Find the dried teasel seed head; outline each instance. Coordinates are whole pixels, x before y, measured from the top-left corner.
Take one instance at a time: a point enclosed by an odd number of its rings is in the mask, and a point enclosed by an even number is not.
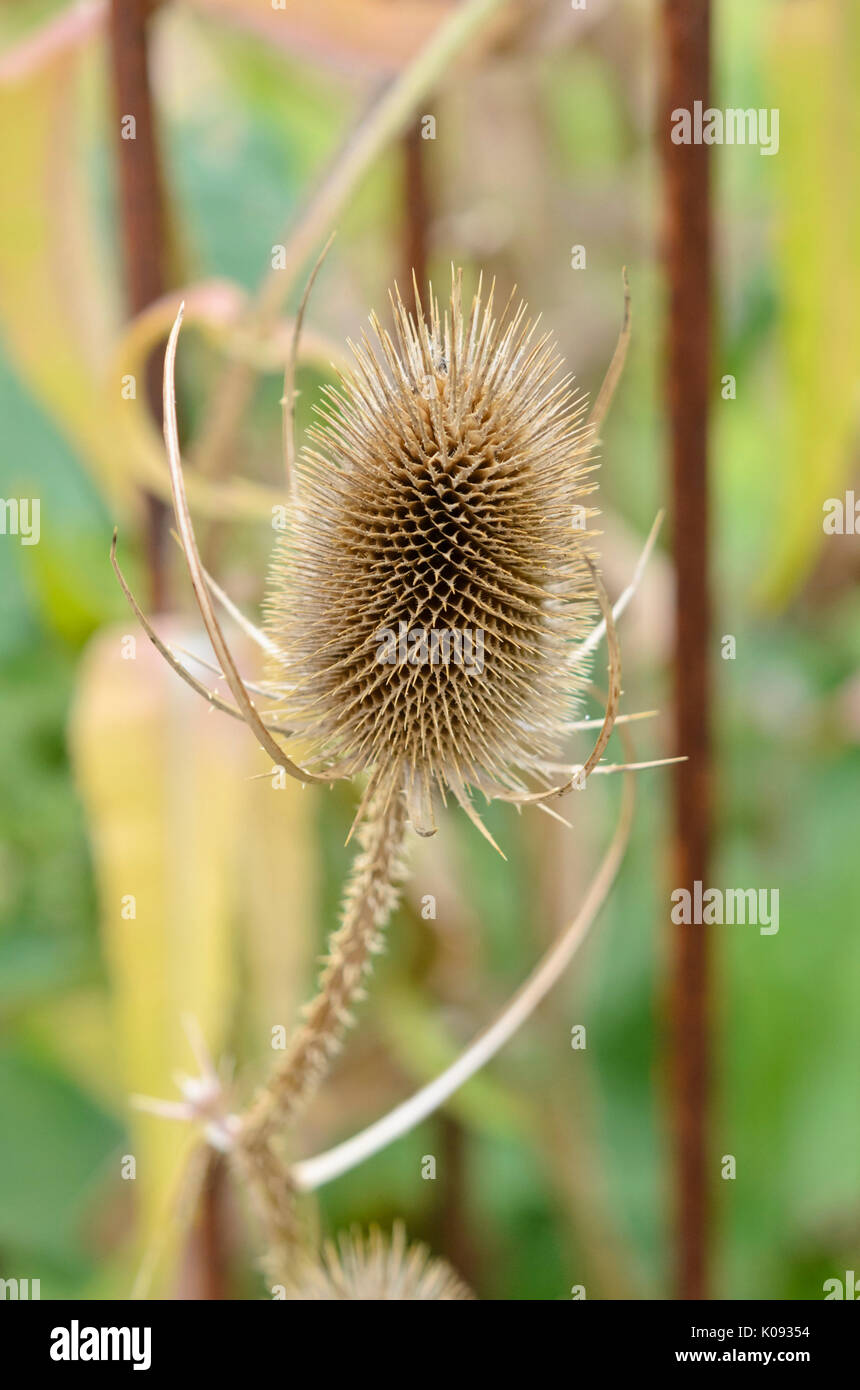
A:
[[[557,756],[585,671],[572,678],[568,656],[591,622],[595,604],[583,500],[594,487],[583,398],[574,393],[550,334],[538,334],[523,305],[495,316],[492,290],[483,302],[480,287],[464,317],[459,273],[443,317],[430,290],[429,317],[409,315],[398,292],[392,296],[393,338],[373,315],[361,345],[351,345],[355,366],[328,395],[300,460],[297,504],[276,553],[267,604],[268,630],[278,648],[275,679],[286,690],[285,719],[308,748],[307,766],[343,775],[370,774],[363,806],[380,790],[404,791],[411,823],[420,834],[434,833],[433,796],[450,790],[474,820],[471,791],[493,796],[524,792],[537,764]]]
[[[284,1286],[286,1300],[327,1301],[351,1300],[370,1301],[466,1301],[474,1299],[474,1295],[445,1260],[432,1257],[424,1244],[408,1245],[404,1225],[397,1222],[389,1239],[375,1226],[366,1237],[357,1229],[339,1236],[337,1243],[327,1242],[319,1258],[311,1256],[300,1257],[288,1283]]]

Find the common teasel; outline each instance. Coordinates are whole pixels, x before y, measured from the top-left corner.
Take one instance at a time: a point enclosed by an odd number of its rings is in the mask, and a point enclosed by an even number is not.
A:
[[[612,611],[598,574],[587,524],[597,435],[623,365],[629,331],[629,298],[618,344],[596,403],[587,414],[549,334],[541,333],[511,296],[497,319],[492,288],[483,302],[480,284],[465,315],[461,275],[453,270],[450,302],[443,316],[430,288],[427,313],[409,315],[396,288],[391,300],[394,337],[371,315],[371,330],[353,350],[353,366],[328,393],[297,464],[293,434],[293,379],[298,339],[313,275],[297,316],[284,393],[289,522],[271,569],[264,631],[242,615],[202,566],[185,493],[176,419],[174,370],[181,307],[165,353],[164,429],[179,535],[201,616],[234,704],[207,688],[159,638],[129,591],[112,549],[117,577],[151,640],[179,674],[216,707],[243,720],[280,769],[305,784],[365,777],[355,818],[359,847],[317,991],[266,1084],[245,1114],[225,1124],[239,1169],[250,1185],[269,1236],[269,1270],[279,1277],[307,1255],[307,1239],[296,1213],[296,1189],[279,1144],[322,1079],[341,1044],[405,874],[404,849],[410,829],[431,835],[448,794],[494,845],[473,802],[474,794],[559,815],[551,803],[595,773],[655,764],[602,765],[601,758],[619,714],[620,658],[614,621],[635,589],[638,574]],[[496,1048],[545,993],[576,946],[577,922],[487,1036]],[[241,677],[215,612],[218,602],[267,654],[266,679],[254,686]],[[609,647],[609,679],[602,719],[576,719],[591,653],[604,633]],[[613,843],[586,900],[582,921],[590,920],[617,867],[627,825]],[[414,633],[460,633],[459,660],[433,661],[425,644],[414,661]],[[573,767],[560,761],[570,732],[594,728],[598,735],[585,761]],[[462,661],[465,632],[481,633],[481,666]],[[406,659],[380,659],[386,642],[398,641],[406,630]],[[476,1066],[489,1055],[482,1035],[467,1064]],[[291,739],[305,766],[284,750]]]
[[[422,1243],[408,1244],[404,1223],[398,1221],[389,1237],[375,1226],[365,1235],[358,1227],[339,1235],[336,1241],[325,1242],[319,1255],[302,1253],[295,1262],[280,1295],[290,1301],[469,1301],[475,1299],[473,1293],[445,1260],[432,1256]]]
[[[391,297],[394,338],[373,314],[360,346],[350,343],[355,366],[327,396],[299,463],[294,502],[270,577],[267,630],[277,654],[270,664],[272,682],[285,690],[285,720],[310,748],[309,770],[367,779],[357,818],[374,802],[379,816],[402,794],[411,827],[424,836],[436,831],[435,802],[449,793],[474,821],[474,792],[488,799],[528,793],[527,779],[558,753],[587,672],[569,667],[570,652],[591,624],[595,608],[585,499],[593,490],[592,433],[549,333],[538,335],[522,304],[495,317],[493,288],[483,303],[480,282],[467,315],[463,312],[461,275],[453,274],[449,306],[443,318],[431,287],[427,315],[410,316],[397,290]]]

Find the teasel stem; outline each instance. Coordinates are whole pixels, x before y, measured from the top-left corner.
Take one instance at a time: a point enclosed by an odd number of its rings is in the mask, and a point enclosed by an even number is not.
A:
[[[329,942],[329,953],[316,996],[307,1007],[281,1061],[242,1122],[235,1144],[236,1157],[253,1190],[271,1242],[283,1248],[299,1241],[300,1233],[287,1171],[272,1144],[282,1127],[292,1124],[326,1074],[353,1019],[352,1010],[364,996],[363,983],[371,967],[373,956],[382,950],[382,932],[398,900],[407,813],[398,778],[390,777],[372,800],[367,818],[357,833],[361,847],[345,890],[341,924]]]
[[[635,795],[635,776],[625,769],[620,810],[612,839],[572,921],[561,931],[526,980],[511,997],[503,1009],[442,1072],[382,1118],[334,1148],[294,1164],[289,1177],[295,1192],[313,1192],[374,1156],[432,1115],[507,1044],[563,975],[585,938],[608,896],[626,852],[632,824]],[[627,752],[633,747],[625,731],[620,731]]]
[[[267,1136],[254,1135],[242,1139],[235,1147],[233,1157],[235,1168],[249,1193],[260,1223],[265,1250],[262,1264],[267,1274],[274,1282],[281,1282],[289,1273],[298,1255],[312,1246],[312,1234],[305,1226],[298,1203],[298,1191],[292,1179],[288,1165]]]

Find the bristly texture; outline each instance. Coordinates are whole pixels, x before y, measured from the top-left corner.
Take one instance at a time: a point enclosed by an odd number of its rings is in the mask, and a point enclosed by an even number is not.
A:
[[[582,399],[574,394],[549,333],[537,338],[523,306],[494,318],[492,289],[482,304],[480,285],[467,318],[462,312],[460,276],[456,274],[444,318],[430,293],[429,320],[408,314],[398,293],[393,296],[394,338],[372,317],[373,338],[351,346],[356,367],[330,392],[300,462],[297,506],[277,551],[267,606],[268,630],[280,653],[271,674],[284,693],[285,721],[306,746],[311,770],[370,775],[359,816],[384,783],[404,793],[410,822],[420,834],[434,833],[434,795],[450,790],[474,821],[471,790],[493,796],[527,791],[526,776],[557,755],[585,670],[572,677],[567,660],[594,613],[594,586],[586,564],[585,497],[594,488]]]
[[[366,1238],[357,1230],[339,1236],[337,1244],[326,1242],[321,1258],[301,1257],[285,1290],[287,1300],[324,1301],[354,1300],[365,1301],[473,1301],[474,1295],[445,1261],[430,1256],[426,1247],[419,1244],[408,1246],[404,1225],[396,1223],[390,1239],[374,1226]]]
[[[294,1191],[277,1149],[278,1129],[293,1123],[327,1072],[353,1019],[352,1009],[363,996],[363,981],[383,941],[383,932],[397,901],[403,876],[404,800],[390,785],[381,787],[359,831],[360,847],[344,895],[340,926],[330,939],[328,955],[314,999],[306,1008],[281,1059],[246,1115],[236,1136],[235,1157],[241,1171],[250,1182],[269,1247],[266,1267],[280,1279],[282,1270],[289,1268],[304,1239]]]
[[[353,348],[356,368],[331,392],[300,463],[287,534],[278,548],[267,604],[267,628],[276,651],[271,678],[292,736],[304,743],[307,770],[344,777],[368,774],[359,812],[361,845],[318,992],[267,1085],[245,1118],[237,1142],[237,1157],[253,1181],[276,1261],[287,1266],[300,1237],[291,1190],[277,1179],[277,1128],[294,1122],[336,1053],[396,897],[406,820],[421,834],[434,833],[434,794],[450,791],[483,831],[471,798],[475,789],[489,798],[527,793],[529,773],[552,785],[543,767],[560,755],[576,695],[588,673],[568,660],[592,618],[596,591],[582,501],[591,490],[589,452],[594,436],[548,334],[538,338],[523,306],[494,318],[492,290],[483,305],[479,288],[467,319],[462,314],[460,276],[453,277],[449,311],[442,317],[430,291],[430,318],[409,316],[398,293],[393,299],[395,339],[372,317],[375,341]],[[354,1287],[358,1271],[377,1271],[379,1288],[398,1271],[402,1283],[424,1288],[429,1277],[398,1236],[393,1244],[349,1245],[316,1270],[322,1287]],[[295,1296],[358,1297],[354,1292]]]
[[[340,926],[331,938],[316,997],[303,1011],[303,1017],[268,1085],[245,1118],[243,1133],[257,1147],[270,1141],[280,1124],[292,1120],[299,1109],[306,1103],[339,1050],[343,1034],[352,1022],[352,1007],[362,996],[362,984],[375,956],[383,947],[383,930],[396,905],[404,873],[403,848],[405,821],[403,797],[380,792],[359,832],[360,848],[344,893]]]

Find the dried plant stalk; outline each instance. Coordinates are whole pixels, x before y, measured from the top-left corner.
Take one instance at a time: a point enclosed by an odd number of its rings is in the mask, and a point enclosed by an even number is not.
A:
[[[492,289],[484,303],[479,290],[464,316],[460,275],[453,274],[449,311],[443,318],[431,290],[429,319],[409,315],[398,293],[392,298],[395,340],[372,318],[375,343],[353,348],[356,367],[332,394],[300,462],[288,532],[276,558],[267,606],[271,683],[283,692],[286,718],[311,749],[306,762],[322,776],[367,774],[368,782],[359,810],[361,845],[319,990],[282,1060],[242,1124],[236,1145],[246,1172],[252,1176],[267,1224],[283,1241],[293,1197],[284,1184],[280,1205],[270,1186],[275,1141],[279,1128],[294,1121],[338,1049],[396,896],[406,818],[419,833],[434,833],[434,796],[449,790],[478,825],[470,790],[493,796],[529,795],[524,775],[559,746],[586,673],[568,667],[571,643],[581,638],[597,592],[612,636],[612,617],[582,535],[573,528],[573,509],[590,490],[589,441],[594,435],[568,377],[559,378],[559,360],[549,333],[537,338],[522,305],[495,318]],[[428,659],[428,651],[381,662],[381,635],[437,633],[480,639],[481,664]],[[596,762],[615,715],[617,679],[597,750]]]
[[[343,1034],[352,1021],[351,1010],[361,994],[363,981],[370,968],[373,956],[383,949],[382,931],[396,904],[403,875],[403,846],[406,818],[403,798],[391,796],[386,789],[371,809],[359,833],[361,847],[345,891],[341,924],[330,940],[328,958],[315,999],[304,1010],[304,1019],[261,1095],[246,1116],[237,1142],[251,1153],[270,1141],[281,1124],[293,1122],[301,1107],[307,1102],[334,1056],[339,1051]]]
[[[212,606],[211,595],[233,608],[202,568],[184,490],[176,421],[173,374],[181,308],[165,354],[165,437],[178,527],[198,605],[235,705],[214,701],[244,721],[282,769],[304,782],[364,775],[368,781],[356,817],[360,846],[318,991],[267,1085],[242,1121],[226,1116],[224,1130],[266,1225],[270,1269],[280,1278],[301,1259],[325,1281],[335,1268],[330,1259],[310,1265],[296,1207],[297,1184],[277,1147],[281,1128],[294,1122],[337,1053],[400,889],[406,829],[434,834],[434,801],[449,792],[492,844],[472,804],[472,795],[537,805],[568,792],[574,781],[553,785],[559,754],[586,681],[590,644],[581,640],[598,606],[608,640],[610,685],[605,714],[585,771],[622,770],[596,767],[616,719],[620,688],[620,659],[612,612],[590,551],[583,499],[593,490],[590,455],[623,362],[629,330],[629,303],[616,355],[592,417],[572,389],[549,334],[537,338],[523,306],[494,315],[492,288],[483,302],[480,286],[465,316],[460,275],[452,272],[450,307],[443,317],[430,291],[429,318],[409,315],[397,291],[393,297],[394,338],[371,316],[374,338],[353,349],[356,366],[330,395],[297,468],[293,469],[291,366],[285,374],[285,441],[292,509],[287,536],[277,552],[267,603],[267,633],[238,618],[269,656],[269,684],[256,689],[279,706],[263,720],[240,677]],[[504,1039],[562,966],[556,960],[462,1060],[470,1068]],[[123,580],[111,551],[121,584],[155,645],[194,688],[208,694],[146,623]],[[302,738],[308,769],[295,765],[272,735]],[[428,636],[459,638],[438,662],[425,645]],[[395,640],[395,659],[382,660],[380,643]],[[604,872],[591,894],[605,891]],[[531,777],[545,789],[529,791]]]
[[[345,892],[340,926],[330,939],[328,958],[315,999],[304,1009],[304,1016],[283,1057],[243,1120],[235,1138],[234,1151],[238,1166],[249,1183],[267,1237],[267,1267],[274,1278],[281,1279],[306,1241],[296,1208],[295,1191],[287,1167],[277,1150],[277,1133],[283,1125],[294,1123],[301,1108],[307,1103],[340,1048],[344,1032],[352,1021],[352,1009],[363,995],[363,981],[383,943],[382,932],[396,904],[403,868],[402,858],[406,819],[403,798],[386,790],[370,810],[359,832],[360,847]]]

